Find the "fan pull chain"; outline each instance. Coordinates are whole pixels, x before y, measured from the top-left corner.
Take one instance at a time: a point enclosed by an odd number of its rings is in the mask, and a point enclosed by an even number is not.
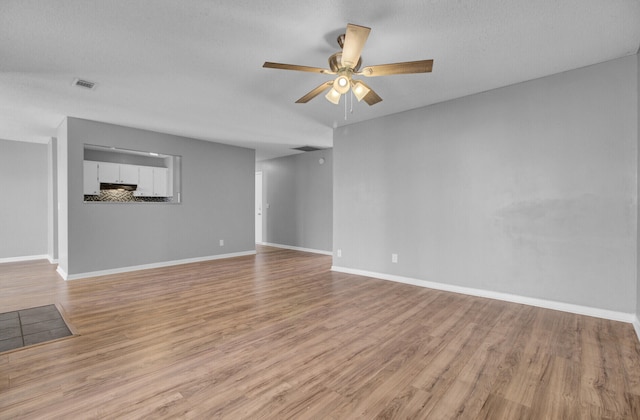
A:
[[[353,102],[354,96],[352,88],[350,91],[351,95],[350,96],[351,99],[350,100],[350,113],[353,114]]]
[[[353,114],[353,99],[354,95],[352,90],[350,90],[350,94],[351,93],[348,98],[346,94],[345,97],[345,117],[344,115],[345,122],[348,118],[348,111],[347,111],[349,99],[350,96],[350,106],[349,113]]]
[[[347,119],[347,106],[348,98],[346,94],[345,96],[345,111],[344,118],[346,122]]]

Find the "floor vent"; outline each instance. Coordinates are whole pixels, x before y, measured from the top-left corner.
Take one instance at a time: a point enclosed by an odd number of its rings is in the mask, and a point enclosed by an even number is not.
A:
[[[96,83],[94,82],[89,81],[77,78],[76,77],[73,81],[72,85],[92,90],[95,89]]]
[[[3,352],[50,341],[74,335],[73,334],[63,318],[55,304],[20,310],[10,312],[0,313],[0,353]]]

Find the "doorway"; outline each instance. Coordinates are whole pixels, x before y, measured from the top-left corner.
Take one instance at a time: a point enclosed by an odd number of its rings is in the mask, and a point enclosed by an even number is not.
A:
[[[256,172],[255,175],[255,243],[259,244],[263,244],[263,207],[262,203],[263,191],[263,172]]]

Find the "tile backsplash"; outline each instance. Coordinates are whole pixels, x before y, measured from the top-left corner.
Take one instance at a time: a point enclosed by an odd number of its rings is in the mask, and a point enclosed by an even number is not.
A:
[[[84,195],[84,201],[87,202],[172,202],[171,197],[135,197],[132,191],[114,190],[101,190],[99,195]]]

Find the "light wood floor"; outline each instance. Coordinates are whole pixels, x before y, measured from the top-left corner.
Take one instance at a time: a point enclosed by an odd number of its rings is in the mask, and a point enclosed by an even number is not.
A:
[[[0,313],[57,302],[79,336],[33,347],[0,354],[0,418],[232,418],[324,418],[328,419],[385,418],[549,419],[640,418],[640,346],[631,325],[509,303],[448,293],[330,271],[331,257],[260,246],[258,255],[67,282],[61,281],[47,261],[0,264]]]

